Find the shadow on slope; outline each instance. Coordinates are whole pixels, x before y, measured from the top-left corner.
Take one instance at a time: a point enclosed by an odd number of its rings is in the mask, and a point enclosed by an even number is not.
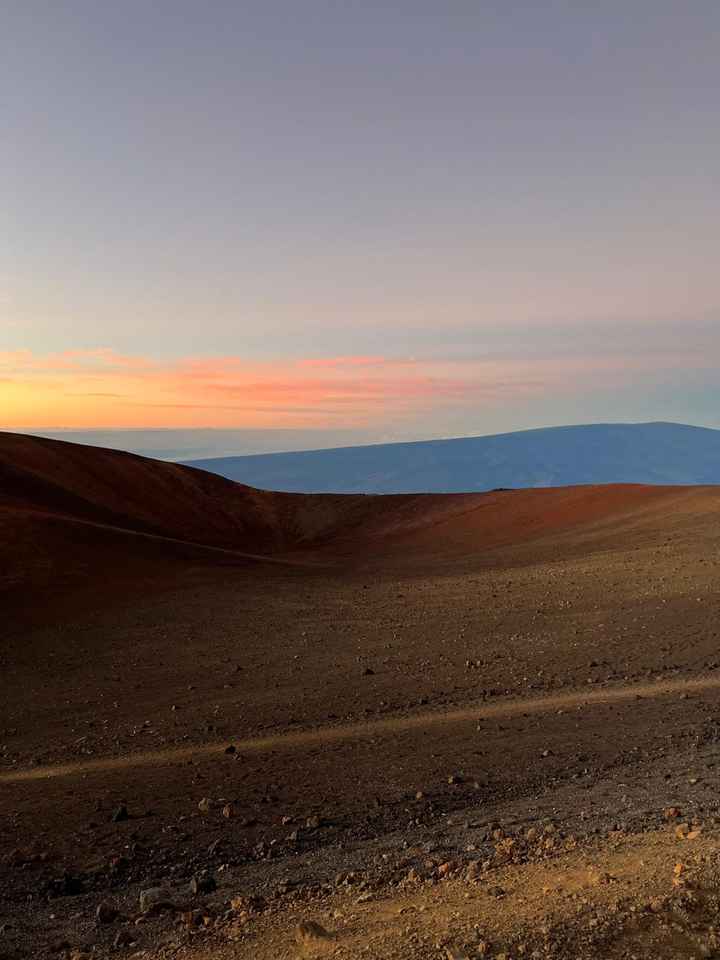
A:
[[[149,583],[190,565],[264,564],[269,559],[305,566],[309,563],[335,564],[340,570],[383,558],[412,569],[436,559],[481,557],[491,564],[493,550],[546,540],[552,550],[560,537],[611,535],[648,519],[661,527],[670,512],[716,509],[718,492],[701,488],[622,486],[560,488],[469,494],[408,494],[383,496],[273,493],[254,489],[203,471],[120,452],[13,434],[1,434],[0,439],[0,587],[8,602],[38,604],[47,593],[60,595],[74,585],[98,595],[110,593],[121,582]]]

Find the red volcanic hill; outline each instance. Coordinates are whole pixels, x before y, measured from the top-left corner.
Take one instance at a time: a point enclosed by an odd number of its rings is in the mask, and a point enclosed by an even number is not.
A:
[[[607,536],[645,524],[663,525],[669,516],[703,514],[719,505],[717,488],[642,487],[630,485],[544,489],[466,494],[351,495],[274,493],[253,489],[204,471],[120,452],[35,437],[0,433],[0,588],[9,600],[36,602],[47,588],[61,593],[69,583],[79,581],[99,592],[112,580],[153,578],[170,564],[193,562],[245,562],[262,558],[317,559],[332,563],[383,556],[414,566],[433,557],[479,557],[491,550],[532,542],[557,542],[561,537]]]

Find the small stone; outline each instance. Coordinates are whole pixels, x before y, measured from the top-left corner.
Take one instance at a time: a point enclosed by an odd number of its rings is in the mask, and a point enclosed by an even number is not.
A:
[[[333,934],[318,923],[314,921],[302,921],[295,927],[295,936],[298,943],[305,946],[311,946],[319,941],[333,940]]]
[[[266,907],[266,902],[264,898],[259,896],[236,896],[230,900],[230,907],[233,912],[240,913],[261,913]]]
[[[217,888],[217,884],[213,876],[207,875],[209,876],[193,877],[190,882],[190,890],[193,895],[213,893]]]
[[[236,814],[236,809],[234,803],[228,803],[223,806],[222,812],[223,818],[229,819],[233,818]]]
[[[106,901],[102,901],[98,906],[95,913],[96,918],[98,922],[103,924],[112,923],[118,916],[118,911],[110,904]]]
[[[159,912],[165,909],[174,909],[174,905],[169,889],[162,887],[154,887],[141,891],[139,898],[139,902],[141,913],[145,914],[151,912]]]
[[[114,939],[114,945],[115,949],[120,949],[131,945],[136,942],[135,938],[129,930],[125,929],[119,930]]]
[[[127,808],[124,804],[120,804],[113,812],[111,820],[115,823],[123,822],[129,820],[129,814]]]
[[[55,897],[76,896],[84,894],[86,890],[84,882],[82,878],[66,873],[62,878],[51,881],[49,885],[49,895]]]
[[[665,809],[663,815],[666,820],[678,819],[682,815],[679,807],[675,806],[672,806]]]
[[[206,813],[210,812],[212,805],[212,801],[208,798],[202,798],[198,803],[198,810],[202,813]]]

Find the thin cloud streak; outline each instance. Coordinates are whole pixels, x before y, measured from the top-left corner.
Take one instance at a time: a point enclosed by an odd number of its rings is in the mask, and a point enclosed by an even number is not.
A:
[[[393,421],[403,424],[443,410],[450,413],[465,408],[493,410],[497,405],[578,394],[589,388],[612,389],[641,382],[655,383],[715,368],[718,358],[704,350],[665,351],[657,347],[644,354],[613,353],[611,344],[603,355],[567,354],[536,358],[529,356],[466,356],[460,359],[365,356],[313,357],[282,361],[249,361],[237,356],[191,357],[170,361],[121,354],[106,348],[74,350],[39,356],[28,350],[0,352],[0,403],[6,428],[57,425],[77,428],[152,426],[185,427],[285,427],[322,426],[342,414],[348,427],[365,427]]]

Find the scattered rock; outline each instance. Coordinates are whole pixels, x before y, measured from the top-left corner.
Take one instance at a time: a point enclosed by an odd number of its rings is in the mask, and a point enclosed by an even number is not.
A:
[[[84,894],[86,891],[83,879],[66,873],[62,878],[50,881],[47,887],[47,893],[50,898],[56,897],[77,896]]]
[[[130,931],[126,929],[120,929],[116,935],[113,942],[115,949],[120,949],[131,945],[137,941]]]
[[[104,924],[112,923],[118,916],[118,911],[110,904],[106,901],[102,901],[98,906],[95,913],[96,919],[99,923]]]
[[[198,810],[202,813],[207,813],[211,811],[212,805],[212,801],[207,797],[201,799],[198,803]]]
[[[213,892],[217,889],[217,883],[213,876],[207,875],[209,876],[193,877],[190,882],[190,892],[195,895],[202,894],[207,894]]]
[[[111,820],[115,823],[123,822],[129,820],[129,814],[126,805],[121,804],[114,810],[112,816]]]
[[[240,913],[261,913],[267,906],[265,899],[259,896],[250,896],[240,895],[231,899],[230,903],[230,907],[233,912]]]
[[[140,910],[143,914],[162,912],[164,910],[174,910],[175,906],[170,891],[164,887],[153,887],[142,891],[139,898]]]
[[[314,921],[301,921],[295,929],[295,937],[298,943],[305,946],[310,946],[320,941],[326,941],[334,939],[334,935],[318,923]]]

